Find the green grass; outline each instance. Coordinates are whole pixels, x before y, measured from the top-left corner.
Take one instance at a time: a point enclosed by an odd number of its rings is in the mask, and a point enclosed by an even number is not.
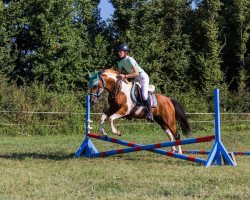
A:
[[[223,166],[221,167],[214,166],[207,168],[199,164],[167,157],[149,152],[138,152],[110,157],[89,159],[82,157],[78,159],[74,159],[74,154],[80,145],[84,137],[83,134],[74,135],[16,136],[1,136],[0,145],[0,199],[96,199],[118,199],[127,200],[136,199],[140,200],[149,199],[249,199],[250,195],[250,157],[236,156],[238,167]],[[128,141],[134,141],[140,143],[148,143],[165,141],[166,137],[163,133],[156,125],[150,125],[139,126],[138,130],[134,131],[135,127],[130,126],[130,128],[118,126],[123,132],[128,131],[121,138]],[[235,151],[249,151],[250,141],[250,134],[249,129],[244,131],[227,130],[227,127],[222,134],[222,139],[227,149]],[[92,139],[99,150],[114,149],[118,146],[116,145]],[[203,143],[183,146],[183,149],[210,149],[213,143]],[[193,137],[213,134],[213,130],[210,131],[194,132]],[[222,126],[222,130],[226,127]]]

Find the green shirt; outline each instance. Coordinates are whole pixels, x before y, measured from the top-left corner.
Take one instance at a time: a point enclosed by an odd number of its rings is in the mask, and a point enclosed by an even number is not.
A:
[[[129,56],[126,56],[126,57],[119,61],[118,64],[118,70],[121,71],[122,71],[123,68],[128,74],[129,72],[129,74],[134,72],[133,67],[133,66],[138,69],[139,74],[140,73],[144,72],[144,71],[138,64],[135,60],[135,59]]]

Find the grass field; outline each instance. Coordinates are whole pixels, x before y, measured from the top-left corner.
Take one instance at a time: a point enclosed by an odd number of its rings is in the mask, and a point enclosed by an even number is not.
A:
[[[84,137],[82,133],[77,135],[19,136],[14,137],[8,136],[1,136],[0,145],[0,199],[72,199],[118,199],[127,200],[136,199],[140,200],[151,199],[250,199],[250,157],[236,156],[238,167],[224,166],[220,167],[214,166],[207,168],[198,164],[147,152],[139,152],[103,158],[88,159],[83,157],[78,159],[74,159],[74,155]],[[145,144],[148,143],[166,141],[166,137],[160,129],[154,125],[147,125],[149,126],[129,127],[120,128],[124,131],[129,130],[120,138],[128,141],[132,141]],[[222,131],[222,139],[227,149],[231,151],[249,151],[250,143],[250,129],[242,131],[234,130],[227,128]],[[110,149],[115,149],[118,145],[103,142],[92,139],[99,150]],[[213,144],[211,143],[194,144],[182,147],[184,149],[210,149]],[[192,137],[204,136],[213,134],[213,130],[209,131],[194,132]],[[198,157],[208,157],[196,155]]]

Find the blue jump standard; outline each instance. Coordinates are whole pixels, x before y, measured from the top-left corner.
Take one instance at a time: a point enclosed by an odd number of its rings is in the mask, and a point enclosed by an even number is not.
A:
[[[124,153],[128,153],[132,152],[145,150],[160,154],[169,156],[190,161],[201,163],[207,167],[214,165],[222,165],[222,156],[228,165],[237,166],[229,155],[221,141],[220,130],[220,123],[219,90],[215,88],[214,93],[214,99],[215,121],[215,136],[210,136],[199,138],[194,138],[172,142],[165,142],[161,143],[144,145],[128,142],[121,140],[116,139],[102,136],[96,134],[90,133],[89,129],[90,115],[90,97],[91,96],[87,95],[86,100],[86,134],[85,139],[79,148],[75,155],[75,158],[81,157],[79,156],[84,155],[87,157],[97,157],[106,156]],[[158,148],[166,147],[171,146],[188,144],[201,142],[212,141],[210,140],[215,139],[213,147],[209,154],[208,160],[203,160],[203,159],[185,155],[171,152],[159,149]],[[95,146],[89,137],[94,137],[92,138],[100,139],[105,141],[112,142],[127,146],[130,146],[130,148],[119,149],[115,150],[111,150],[103,152],[98,152]]]
[[[236,165],[236,164],[229,155],[221,140],[220,123],[220,104],[219,93],[219,89],[215,89],[214,92],[214,103],[215,121],[215,141],[211,151],[208,157],[207,163],[204,165],[207,167],[212,165],[213,164],[218,165],[222,165],[222,158],[223,156],[226,161],[227,165],[237,166]]]
[[[77,151],[75,155],[75,158],[77,158],[81,156],[84,152],[86,157],[90,157],[93,153],[98,153],[98,151],[97,149],[91,140],[90,138],[89,140],[88,134],[90,127],[90,95],[87,95],[86,98],[86,131],[85,138],[83,142]]]

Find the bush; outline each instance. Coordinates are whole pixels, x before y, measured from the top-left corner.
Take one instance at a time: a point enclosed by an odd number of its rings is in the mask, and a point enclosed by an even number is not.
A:
[[[71,134],[79,132],[84,127],[84,117],[85,107],[84,94],[79,92],[75,93],[67,91],[63,94],[52,92],[42,85],[35,85],[31,87],[18,88],[14,85],[9,85],[1,76],[0,83],[1,81],[0,94],[0,111],[7,111],[2,113],[0,119],[1,126],[0,127],[2,133],[13,135],[23,135],[36,134],[40,135],[49,134]]]
[[[82,131],[85,132],[85,92],[79,91],[65,91],[64,93],[54,92],[48,89],[43,85],[35,85],[28,87],[19,88],[12,84],[8,84],[4,77],[0,77],[0,108],[1,112],[0,119],[0,130],[2,134],[13,135],[36,135],[59,134],[77,134]],[[197,92],[193,89],[186,93],[177,92],[174,94],[167,95],[177,99],[184,107],[187,113],[200,112],[213,112],[213,100],[208,100],[212,98],[213,93],[211,90],[211,95],[207,97]],[[250,93],[246,91],[242,91],[237,93],[231,93],[225,89],[221,89],[221,112],[249,112],[250,106],[248,99],[250,99]],[[212,123],[207,125],[194,123],[196,121],[213,121],[213,115],[188,115],[189,119],[193,123],[192,126],[193,129],[207,128],[211,129]],[[106,93],[98,103],[91,107],[91,113],[101,113],[106,110],[108,106],[107,99],[108,94]],[[92,120],[96,121],[96,127],[99,121],[100,115],[92,115]],[[237,116],[226,117],[224,115],[223,119],[228,121],[237,119]],[[244,115],[242,119],[249,120],[249,115]],[[133,122],[124,120],[129,124]]]

